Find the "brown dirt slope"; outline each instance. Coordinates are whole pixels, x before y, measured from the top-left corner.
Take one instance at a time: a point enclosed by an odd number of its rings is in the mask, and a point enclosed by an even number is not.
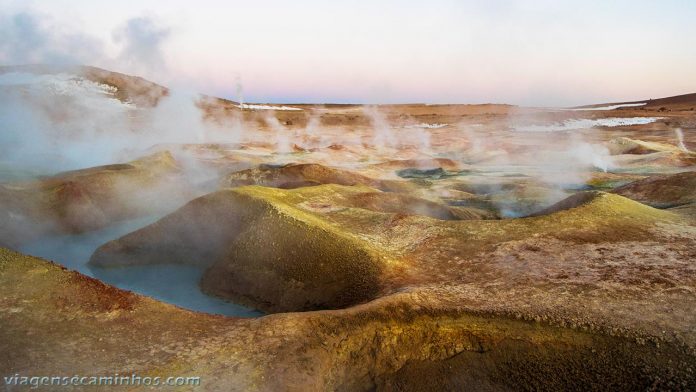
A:
[[[674,174],[653,176],[624,185],[613,190],[612,192],[654,207],[665,208],[689,204],[696,202],[696,172],[692,171],[685,172]]]
[[[187,311],[111,287],[39,259],[0,249],[0,349],[5,353],[0,360],[0,371],[4,374],[106,375],[135,373],[141,376],[201,376],[200,390],[213,391],[336,390],[353,391],[380,390],[578,390],[589,391],[618,390],[691,390],[695,388],[694,354],[666,340],[656,344],[648,337],[628,339],[592,331],[553,326],[546,322],[517,320],[502,316],[468,311],[465,305],[443,300],[441,292],[425,290],[407,291],[352,308],[329,311],[279,314],[252,320],[218,317]],[[111,387],[115,390],[137,390],[141,387]]]

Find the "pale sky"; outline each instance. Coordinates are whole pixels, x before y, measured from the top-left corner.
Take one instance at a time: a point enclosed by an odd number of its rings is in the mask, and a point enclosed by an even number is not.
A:
[[[523,105],[560,106],[651,98],[696,92],[696,1],[442,1],[297,1],[133,0],[105,1],[87,0],[0,0],[0,63],[68,61],[81,62],[141,76],[163,84],[181,86],[204,93],[236,99],[238,81],[242,82],[244,99],[249,102],[470,103],[497,102]]]

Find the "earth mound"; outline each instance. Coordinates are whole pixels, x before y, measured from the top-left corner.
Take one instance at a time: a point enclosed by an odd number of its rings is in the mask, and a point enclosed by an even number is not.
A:
[[[452,207],[437,202],[399,193],[371,192],[365,192],[351,196],[348,204],[354,207],[367,209],[372,211],[410,215],[420,215],[442,220],[485,219],[494,219],[495,215],[487,211],[473,208],[457,207]]]
[[[201,287],[209,293],[249,304],[260,309],[273,312],[281,311],[341,308],[373,298],[380,289],[380,276],[388,260],[378,248],[305,210],[297,207],[295,199],[304,197],[301,192],[251,186],[220,191],[195,199],[179,210],[153,224],[100,247],[89,260],[92,265],[103,266],[155,263],[184,263],[204,265],[209,268],[201,280]]]
[[[5,220],[0,236],[4,243],[16,245],[46,233],[79,233],[104,227],[113,222],[165,210],[186,200],[190,195],[182,184],[180,169],[171,154],[164,151],[124,164],[115,164],[61,173],[54,176],[30,181],[0,184],[0,214]],[[168,197],[163,198],[163,191]]]
[[[332,168],[318,164],[290,164],[281,166],[269,165],[261,165],[257,168],[240,171],[231,174],[220,183],[224,187],[234,187],[248,185],[258,185],[270,187],[289,189],[323,184],[354,185],[364,185],[386,191],[400,192],[414,189],[407,182],[375,179],[345,170]]]
[[[606,213],[619,213],[623,212],[634,217],[642,216],[659,218],[665,214],[662,212],[642,203],[636,202],[624,197],[618,197],[612,194],[599,191],[587,191],[585,192],[578,192],[547,208],[530,215],[531,216],[541,216],[569,210],[577,208],[582,208],[595,215],[602,211]]]
[[[633,182],[617,188],[611,192],[657,208],[667,208],[680,206],[696,202],[696,172],[691,171],[674,174],[651,176],[647,178]]]
[[[640,140],[636,140],[625,137],[620,137],[610,140],[606,145],[611,155],[633,154],[640,155],[658,152],[674,152],[678,151],[678,147],[669,144],[654,142],[648,142]]]
[[[431,159],[411,159],[391,160],[373,165],[372,166],[376,168],[382,168],[395,170],[412,168],[424,170],[425,169],[435,169],[439,168],[444,170],[453,171],[457,171],[461,170],[463,165],[451,159],[445,158],[435,158]]]
[[[624,137],[619,137],[605,144],[609,150],[611,155],[614,155],[614,163],[623,167],[630,167],[651,166],[656,168],[663,167],[687,167],[696,165],[696,153],[681,149],[675,145],[665,143],[637,140]]]
[[[357,186],[342,186],[333,184],[287,190],[256,186],[248,186],[222,190],[199,198],[151,225],[103,245],[93,255],[90,264],[104,267],[154,263],[184,263],[202,265],[208,269],[201,281],[203,289],[215,295],[236,300],[270,312],[344,307],[373,298],[377,293],[396,289],[409,282],[440,281],[447,260],[465,257],[472,252],[485,252],[494,249],[496,244],[519,240],[532,236],[549,236],[574,243],[634,240],[648,236],[648,229],[657,222],[671,222],[678,218],[674,214],[649,207],[621,196],[599,192],[580,193],[530,218],[499,221],[472,220],[462,221],[441,219],[457,217],[444,206],[415,198],[396,196]],[[452,271],[447,279],[457,281],[460,271]],[[427,207],[437,219],[423,215],[422,207]],[[442,250],[437,259],[429,256],[433,248]],[[409,209],[419,215],[404,215]]]
[[[593,202],[602,196],[602,192],[594,191],[590,191],[588,192],[579,192],[543,210],[530,214],[530,216],[539,216],[548,215],[557,212],[579,207]]]

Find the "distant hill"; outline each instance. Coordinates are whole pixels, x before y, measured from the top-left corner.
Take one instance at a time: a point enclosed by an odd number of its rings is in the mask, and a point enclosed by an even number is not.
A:
[[[657,99],[650,100],[646,101],[648,105],[653,106],[657,105],[674,104],[696,104],[696,93],[690,93],[692,94],[687,94]]]
[[[106,70],[97,67],[80,65],[54,65],[32,64],[24,65],[0,66],[0,74],[11,72],[27,72],[37,74],[57,74],[62,73],[73,74],[98,83],[107,84],[115,87],[119,90],[114,94],[119,100],[132,102],[139,107],[155,107],[160,99],[170,94],[168,88],[140,77]],[[652,108],[668,105],[692,106],[696,107],[696,93],[686,94],[655,99],[594,104],[573,107],[572,109],[581,109],[604,108],[612,106],[644,104],[640,106]],[[218,105],[230,109],[236,108],[239,104],[231,100],[201,94],[201,105],[208,108]],[[439,107],[482,106],[491,106],[491,104],[475,105],[451,104],[436,105],[418,104],[393,104],[389,105],[379,105],[384,108],[408,106]],[[292,106],[300,106],[304,107],[321,106],[325,108],[344,109],[362,106],[358,104],[323,104],[321,105],[296,103]],[[493,105],[502,107],[513,106],[507,105]]]
[[[163,97],[169,94],[168,88],[147,80],[143,78],[106,70],[92,66],[70,65],[57,66],[41,65],[29,65],[0,66],[0,74],[11,72],[24,72],[36,74],[58,74],[62,73],[75,75],[97,83],[105,84],[113,86],[118,89],[114,96],[123,101],[130,101],[140,107],[151,107],[156,106],[159,100]]]
[[[689,93],[691,94],[686,94],[661,98],[655,99],[648,99],[635,101],[619,102],[586,105],[574,107],[576,109],[588,109],[592,108],[625,105],[634,105],[644,103],[643,107],[651,107],[669,105],[696,105],[696,93]]]

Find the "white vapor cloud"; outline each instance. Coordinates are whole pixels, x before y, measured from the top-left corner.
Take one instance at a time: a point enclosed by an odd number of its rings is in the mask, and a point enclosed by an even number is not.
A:
[[[67,27],[65,23],[59,23],[49,15],[33,10],[24,10],[8,14],[0,11],[0,65],[44,64],[49,65],[92,65],[158,80],[166,80],[167,65],[164,47],[171,35],[172,29],[151,16],[138,16],[127,19],[112,31],[110,38],[103,38],[75,29]],[[110,47],[114,50],[108,51],[104,49]]]
[[[122,63],[132,72],[143,74],[143,73],[160,72],[166,70],[166,64],[162,47],[163,43],[169,38],[171,31],[169,28],[160,26],[151,17],[136,17],[128,20],[119,28],[113,34],[113,38],[116,43],[122,44],[122,48],[117,60]]]
[[[99,39],[80,32],[67,30],[64,26],[56,26],[48,16],[35,12],[21,12],[12,14],[0,14],[0,64],[32,64],[36,63],[53,64],[74,64],[92,62],[104,56]]]

